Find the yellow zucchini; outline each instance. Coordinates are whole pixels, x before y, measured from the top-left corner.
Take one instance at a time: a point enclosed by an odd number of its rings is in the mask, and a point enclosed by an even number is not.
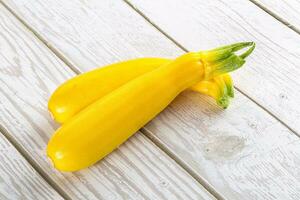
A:
[[[95,101],[109,93],[120,86],[137,77],[155,69],[171,61],[170,59],[158,58],[138,58],[140,59],[131,60],[114,64],[84,73],[73,78],[60,85],[51,96],[48,103],[48,108],[55,120],[60,123],[64,123],[81,110]],[[199,83],[196,87],[192,87],[191,89],[210,96],[216,100],[217,104],[224,108],[226,108],[229,104],[229,98],[233,96],[233,93],[227,93],[227,91],[233,92],[233,86],[232,81],[228,82],[215,80],[221,79],[225,76],[221,76],[217,79],[209,80]],[[230,75],[226,75],[226,80],[227,79],[231,79]],[[226,90],[227,88],[231,88],[230,90]]]
[[[56,168],[63,171],[74,171],[82,169],[94,164],[116,148],[165,108],[180,92],[193,86],[203,80],[208,80],[241,67],[245,61],[244,59],[254,50],[254,43],[239,43],[209,51],[184,54],[178,58],[127,83],[111,92],[93,103],[84,109],[72,118],[55,132],[47,147],[47,153]],[[241,55],[235,55],[234,52],[250,45],[250,49]]]
[[[190,89],[212,97],[215,99],[218,105],[225,109],[226,108],[228,107],[230,99],[234,97],[234,92],[233,83],[230,75],[228,73],[217,76],[210,80],[205,80],[201,81],[197,84],[191,87]]]
[[[160,58],[142,58],[118,63],[84,73],[73,78],[60,85],[51,96],[48,103],[48,108],[51,113],[53,117],[57,122],[64,123],[81,110],[96,100],[104,96],[125,83],[141,75],[154,69],[171,60]]]

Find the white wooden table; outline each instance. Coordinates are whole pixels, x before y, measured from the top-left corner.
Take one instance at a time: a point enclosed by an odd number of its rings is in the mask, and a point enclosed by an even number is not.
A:
[[[278,199],[283,200],[300,199],[300,4],[300,0],[166,0],[162,1],[158,0],[74,0],[70,1],[52,0],[1,0],[0,9],[0,199],[151,199],[233,199]],[[47,113],[47,101],[50,95],[59,84],[76,74],[118,61],[139,57],[175,57],[185,52],[206,49],[239,41],[256,41],[257,47],[244,68],[233,74],[236,87],[236,96],[229,108],[225,111],[217,107],[212,100],[199,94],[191,92],[184,92],[164,111],[118,149],[92,167],[75,173],[62,173],[55,170],[49,163],[45,154],[45,149],[49,138],[58,126]]]

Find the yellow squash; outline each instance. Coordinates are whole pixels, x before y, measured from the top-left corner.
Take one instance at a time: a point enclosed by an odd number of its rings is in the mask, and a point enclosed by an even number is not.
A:
[[[52,94],[48,103],[48,108],[51,113],[53,117],[57,122],[64,123],[78,112],[96,100],[104,96],[125,83],[139,76],[156,68],[162,64],[168,62],[168,59],[158,58],[142,58],[114,64],[101,68],[90,71],[77,76],[67,81],[57,88],[53,94]]]
[[[234,98],[234,92],[233,83],[230,75],[228,73],[217,76],[210,80],[204,80],[195,85],[188,89],[190,89],[212,97],[216,100],[217,104],[223,108],[227,108],[230,102],[230,98]]]
[[[77,76],[67,81],[57,88],[55,92],[51,96],[48,105],[49,110],[56,121],[60,123],[64,123],[74,116],[78,112],[95,101],[109,93],[129,81],[155,69],[171,61],[170,59],[158,58],[138,58],[140,59],[131,60],[114,64],[98,69],[87,72]],[[233,85],[229,74],[221,75],[216,79],[209,80],[198,83],[197,87],[192,87],[191,89],[207,95],[211,96],[216,100],[217,104],[224,108],[228,107],[229,103],[229,98],[233,96]],[[216,81],[222,79],[231,80],[229,81]]]
[[[94,164],[116,148],[165,108],[180,92],[191,87],[204,80],[208,80],[241,67],[245,61],[244,59],[254,50],[254,43],[239,43],[209,51],[205,51],[185,54],[174,60],[127,83],[111,92],[93,103],[81,111],[55,132],[47,147],[47,153],[56,168],[63,171],[74,171],[82,169]],[[241,55],[235,55],[234,52],[248,46],[252,47]]]

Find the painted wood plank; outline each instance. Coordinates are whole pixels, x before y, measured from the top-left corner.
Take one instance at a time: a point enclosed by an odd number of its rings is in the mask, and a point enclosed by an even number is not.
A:
[[[231,107],[225,111],[221,110],[210,100],[198,94],[187,92],[182,95],[164,112],[156,119],[148,125],[145,129],[154,140],[166,148],[197,175],[228,199],[299,199],[299,150],[299,138],[292,133],[267,113],[241,94],[237,92],[236,98]],[[63,7],[68,7],[68,10],[61,10],[59,2],[37,2],[29,4],[24,1],[8,1],[8,5],[54,48],[76,66],[79,70],[83,71],[121,59],[143,56],[161,56],[172,57],[183,52],[167,39],[135,12],[130,12],[130,8],[121,1],[72,1],[72,3],[65,2]],[[106,59],[99,59],[103,54],[107,55]],[[250,60],[248,67],[255,62]],[[75,38],[77,42],[69,43]],[[207,44],[205,48],[214,47]]]
[[[205,1],[197,0],[193,0],[188,3],[183,0],[178,0],[174,1],[168,0],[161,2],[157,0],[151,1],[147,1],[131,0],[132,3],[157,25],[169,35],[189,50],[197,50],[234,42],[239,41],[254,41],[258,44],[255,52],[249,57],[247,66],[233,74],[237,86],[240,90],[265,108],[290,127],[300,134],[300,106],[299,102],[300,96],[300,82],[297,80],[300,75],[300,69],[298,66],[300,62],[300,36],[292,30],[249,1],[231,0],[226,1],[222,0]]]
[[[45,172],[46,176],[56,184],[66,194],[66,198],[77,199],[214,199],[206,190],[169,157],[143,135],[139,133],[105,159],[92,167],[75,173],[61,173],[55,170],[47,161],[45,149],[50,136],[58,126],[53,121],[47,112],[47,100],[55,88],[66,79],[75,76],[73,72],[30,32],[11,15],[4,7],[0,6],[0,95],[0,122],[11,135],[20,145],[27,155],[30,155],[38,167]]]
[[[25,159],[14,147],[0,132],[0,199],[22,200],[39,199],[51,199],[56,200],[63,199],[33,168]]]
[[[300,15],[299,11],[300,7],[300,1],[298,0],[271,0],[273,1],[267,0],[255,0],[255,2],[272,12],[281,18],[286,22],[288,26],[293,26],[299,30],[300,30]]]
[[[198,94],[190,92],[185,92],[174,101],[168,108],[149,124],[144,128],[150,133],[153,139],[165,145],[193,171],[200,176],[218,192],[227,199],[293,199],[295,200],[300,198],[300,167],[299,169],[300,143],[299,138],[282,125],[276,120],[259,108],[252,102],[236,91],[236,98],[229,109],[225,111],[218,109],[210,99],[201,98]]]
[[[299,35],[292,31],[248,1],[187,1],[147,1],[131,0],[133,6],[142,13],[171,37],[189,50],[196,50],[202,47],[214,46],[220,43],[227,43],[244,40],[254,40],[258,45],[246,68],[235,73],[236,85],[245,93],[270,111],[299,133],[300,125],[299,121],[300,107],[297,101],[300,97],[299,82],[296,78],[300,73],[296,64],[300,64],[300,49],[297,45],[300,41]],[[226,164],[222,163],[220,155],[229,153],[226,144],[229,140],[223,138],[224,134],[221,134],[221,140],[216,141],[215,136],[208,136],[201,149],[199,144],[182,136],[188,127],[198,127],[200,122],[193,118],[200,118],[199,114],[189,114],[189,116],[177,114],[182,104],[180,104],[164,114],[162,114],[160,119],[150,124],[147,128],[156,134],[161,141],[166,141],[170,134],[164,134],[167,130],[175,132],[172,136],[176,135],[182,139],[180,143],[173,142],[168,143],[171,147],[183,149],[181,156],[186,158],[186,154],[192,154],[190,158],[184,160],[190,163],[192,168],[204,174],[208,171],[208,167],[202,168],[202,159],[196,159],[201,151],[206,159],[219,162],[213,166],[217,166],[219,176],[211,172],[206,178],[212,182],[216,181],[217,188],[222,188],[224,184],[221,178],[226,181],[236,194],[225,194],[230,200],[234,197],[238,199],[245,198],[240,194],[245,194],[246,198],[277,199],[299,199],[299,168],[297,168],[297,157],[291,159],[293,167],[283,167],[287,161],[281,161],[280,151],[286,152],[285,157],[294,156],[294,151],[298,151],[299,143],[285,146],[281,146],[282,140],[276,146],[276,137],[282,137],[277,132],[288,132],[285,128],[273,128],[267,125],[269,120],[276,121],[267,116],[259,115],[257,110],[252,113],[253,109],[247,108],[247,117],[241,117],[249,122],[249,127],[257,131],[254,135],[249,135],[252,131],[244,126],[235,136],[242,137],[246,136],[247,142],[259,143],[264,137],[256,138],[257,133],[262,133],[268,137],[267,141],[271,141],[273,148],[279,149],[271,162],[264,160],[263,156],[259,159],[253,157],[254,151],[249,155],[246,153]],[[276,181],[277,173],[285,174],[285,170],[294,174],[287,179],[297,185],[292,191],[288,191],[289,187],[286,181]],[[209,130],[217,133],[217,139],[220,131],[231,137],[232,131],[222,126],[209,123]],[[230,123],[240,127],[242,123],[237,120],[243,112],[239,110]],[[242,139],[230,143],[230,153],[235,149],[240,149]],[[192,131],[188,128],[188,131],[194,133],[194,137],[202,138],[200,133],[208,131],[202,127]],[[245,170],[238,169],[237,163],[245,162]],[[183,110],[182,114],[191,113],[198,107],[193,107],[188,110]],[[170,123],[179,117],[177,125],[170,128]],[[265,171],[269,174],[268,178],[257,173]],[[225,143],[220,147],[216,146],[220,143]],[[223,171],[225,166],[230,171]],[[287,154],[286,149],[293,150]],[[260,126],[267,129],[256,129]],[[186,150],[188,146],[192,152]],[[275,174],[271,172],[277,168]],[[247,150],[247,144],[243,151]],[[234,173],[230,170],[238,170]],[[274,123],[275,127],[280,124]],[[184,117],[184,121],[179,119]],[[217,149],[222,147],[226,149]],[[261,120],[268,119],[268,121]]]

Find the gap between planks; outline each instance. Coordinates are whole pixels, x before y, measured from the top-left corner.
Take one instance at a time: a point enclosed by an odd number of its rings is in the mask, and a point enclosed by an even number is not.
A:
[[[140,132],[143,134],[150,140],[159,148],[163,151],[171,158],[181,167],[186,171],[188,172],[190,176],[191,176],[198,182],[210,193],[217,199],[220,200],[225,200],[225,198],[218,192],[206,181],[200,176],[196,173],[182,160],[178,159],[176,155],[171,151],[167,148],[166,148],[164,144],[157,139],[151,132],[151,131],[143,127],[143,128],[140,129]]]
[[[179,159],[172,153],[169,150],[165,145],[158,141],[155,137],[151,135],[150,131],[144,128],[139,130],[159,148],[163,151],[196,180],[206,189],[214,196],[218,199],[224,199],[218,192],[213,189],[210,185],[187,166],[184,162]],[[30,31],[43,43],[76,74],[80,74],[81,73],[65,56],[60,53],[30,26],[12,10],[2,1],[0,0],[4,7],[26,27]],[[31,158],[23,149],[14,139],[10,137],[6,130],[2,131],[6,132],[5,136],[28,161],[54,189],[66,199],[70,199],[60,188],[56,183],[52,182],[49,178],[37,164]],[[177,46],[184,51],[188,53],[188,50],[173,38],[164,31],[157,25],[153,22],[145,15],[138,9],[127,0],[123,0],[127,5],[141,16],[150,24],[154,27]],[[294,130],[268,110],[238,88],[236,87],[234,88],[241,93],[247,98],[265,111],[287,128],[293,133],[300,138],[300,135]],[[300,30],[299,30],[277,15],[254,0],[248,0],[282,23],[287,26],[294,31],[300,34]]]
[[[225,200],[225,198],[215,190],[214,190],[212,186],[199,176],[192,170],[183,162],[179,159],[167,148],[161,143],[156,139],[150,135],[150,131],[146,130],[145,128],[141,128],[140,132],[156,145],[160,149],[170,157],[177,164],[184,170],[200,184],[214,197],[219,200]],[[52,187],[65,199],[69,200],[71,197],[69,196],[46,174],[23,148],[18,143],[15,139],[11,137],[7,130],[0,125],[0,132],[2,132],[5,137],[30,164],[45,180],[48,184]],[[1,0],[0,3],[18,20],[44,44],[77,75],[82,73],[64,56],[60,53],[29,25],[21,18]],[[161,30],[155,25],[151,23],[149,19],[145,19],[149,22],[159,31],[163,33],[163,35],[169,39],[178,46],[186,52],[189,51],[186,49],[174,40],[167,36],[168,35]],[[145,17],[142,13],[138,13],[141,15],[145,18]]]
[[[249,0],[250,2],[254,4],[261,9],[270,15],[283,24],[300,35],[300,29],[299,29],[291,24],[286,20],[278,15],[274,12],[269,9],[268,8],[257,1],[255,0]]]
[[[28,162],[52,188],[58,192],[63,198],[67,200],[71,200],[72,198],[59,187],[60,186],[56,184],[56,182],[51,179],[39,166],[23,148],[8,132],[0,123],[0,131],[4,136]],[[17,19],[31,32],[57,56],[60,59],[73,71],[77,74],[80,73],[64,56],[60,54],[50,45],[41,37],[26,23],[18,16],[8,7],[6,5],[2,0],[0,0],[0,3]]]
[[[170,40],[181,49],[186,52],[188,52],[188,49],[186,48],[178,42],[163,30],[157,25],[153,22],[144,14],[137,8],[127,0],[123,0],[127,5],[140,15],[149,23],[164,35],[164,36]],[[255,100],[244,92],[235,86],[234,87],[235,89],[255,104],[262,109],[271,116],[278,121],[289,130],[298,137],[300,138],[300,133],[298,133],[292,128],[266,108],[260,104]],[[300,35],[300,30],[299,30],[272,12],[262,6],[254,0],[248,0],[250,1],[276,19],[296,32]]]
[[[11,9],[1,0],[0,1],[0,2],[14,17],[18,20],[31,32],[44,44],[61,60],[76,74],[80,74],[81,72],[77,69],[76,68],[66,57],[61,54],[40,35],[30,26],[21,18]]]
[[[71,63],[72,62],[73,64],[73,62],[76,63],[72,60],[74,59],[69,59]],[[161,143],[163,144],[167,144],[162,140]],[[52,46],[55,48],[57,48],[57,46],[55,45]],[[127,12],[132,12],[129,10],[127,10]],[[32,27],[32,24],[28,22],[28,25],[29,23]],[[251,4],[249,1],[250,5],[248,6],[251,6]],[[26,21],[25,19],[27,18],[22,18]],[[74,65],[77,67],[78,67],[78,65]],[[271,18],[271,20],[275,20],[273,19]],[[62,52],[60,50],[57,51]],[[64,54],[62,55],[66,55],[68,54]],[[177,157],[182,158],[180,156]],[[17,10],[12,9],[15,11]],[[45,38],[47,37],[42,36]],[[175,153],[177,154],[176,150]],[[173,46],[175,46],[174,43]],[[67,58],[69,57],[67,56],[66,56]],[[259,10],[261,11],[260,8]],[[273,21],[276,22],[278,21]],[[34,29],[37,30],[39,29]],[[167,32],[170,34],[168,31]],[[254,6],[253,4],[252,6]],[[163,38],[162,36],[161,38]],[[153,46],[152,47],[153,49]],[[148,130],[148,127],[147,128]]]
[[[11,136],[5,128],[0,124],[0,132],[15,148],[24,158],[33,168],[54,190],[65,199],[67,200],[71,200],[71,197],[70,197],[50,178],[49,177],[38,165],[31,157],[16,140],[12,137]]]
[[[141,132],[154,143],[185,170],[218,199],[224,199],[217,192],[213,190],[211,186],[204,180],[192,171],[186,164],[181,161],[177,159],[177,157],[170,152],[167,148],[150,134],[149,131],[142,127]],[[60,59],[73,71],[77,74],[81,73],[74,65],[53,47],[42,37],[23,20],[12,10],[2,1],[1,2],[5,8],[10,12],[30,31],[41,41]],[[188,53],[188,50],[154,23],[145,15],[138,9],[134,6],[127,0],[123,0],[127,5],[145,19],[149,23],[154,27],[177,46],[184,51]],[[255,0],[248,0],[276,19],[300,35],[300,30],[290,24],[285,20]],[[252,98],[239,89],[240,88],[235,87],[236,91],[237,90],[250,100],[269,114],[287,128],[297,136],[300,137],[300,135],[294,130],[268,110]],[[25,153],[23,154],[23,149],[18,145],[16,141],[15,141],[6,134],[5,136],[18,150],[33,166],[39,168],[35,162],[30,158],[30,156]],[[43,171],[35,169],[45,178],[47,178],[47,175],[43,176]],[[52,187],[54,184],[49,183]]]

